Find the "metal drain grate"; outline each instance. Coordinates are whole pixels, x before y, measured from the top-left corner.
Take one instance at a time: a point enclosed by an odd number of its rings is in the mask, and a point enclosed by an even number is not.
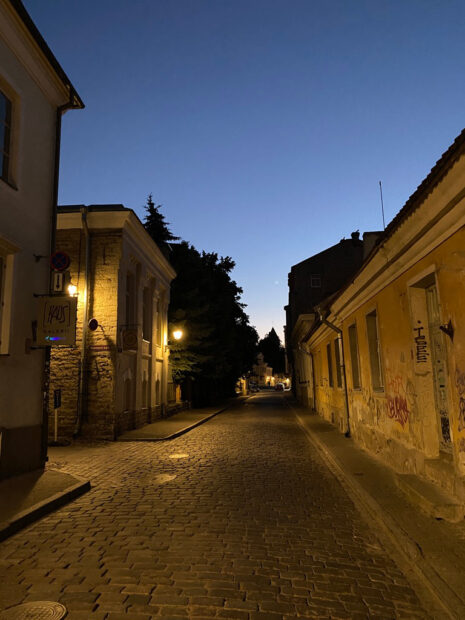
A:
[[[65,617],[67,610],[62,604],[56,602],[44,601],[34,601],[15,606],[0,612],[0,620],[60,620]]]

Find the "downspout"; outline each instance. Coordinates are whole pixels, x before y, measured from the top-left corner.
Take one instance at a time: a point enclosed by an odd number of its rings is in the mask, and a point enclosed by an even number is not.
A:
[[[338,339],[340,348],[341,368],[343,376],[345,397],[346,411],[346,421],[347,429],[344,434],[347,438],[351,436],[350,422],[349,403],[347,384],[346,375],[346,371],[344,349],[343,343],[342,330],[322,316],[321,312],[319,312],[319,317],[322,323],[326,325],[338,334]]]
[[[89,280],[90,258],[90,234],[87,220],[88,208],[84,206],[81,209],[82,227],[84,232],[85,242],[85,258],[84,281],[84,300],[81,343],[80,360],[79,385],[77,407],[77,413],[76,422],[74,430],[74,436],[79,435],[82,427],[82,423],[84,399],[87,387],[86,365],[87,359],[87,339],[88,317],[89,295]]]
[[[63,105],[57,107],[56,114],[54,168],[52,202],[50,219],[51,223],[50,246],[50,257],[56,250],[56,238],[57,216],[59,176],[62,116],[66,110],[75,108],[73,101],[73,92],[70,92],[70,101]],[[41,444],[41,460],[44,465],[48,459],[47,455],[48,449],[48,425],[49,403],[50,373],[51,351],[51,346],[45,347],[45,354],[43,380],[43,402],[42,421]],[[49,271],[48,293],[52,294],[52,270]]]

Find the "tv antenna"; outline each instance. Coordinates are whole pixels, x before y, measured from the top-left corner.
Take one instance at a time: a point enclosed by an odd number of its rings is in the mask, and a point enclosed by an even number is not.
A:
[[[379,183],[380,192],[381,206],[382,212],[383,226],[384,231],[386,228],[385,224],[384,207],[383,201],[382,184],[380,180]]]

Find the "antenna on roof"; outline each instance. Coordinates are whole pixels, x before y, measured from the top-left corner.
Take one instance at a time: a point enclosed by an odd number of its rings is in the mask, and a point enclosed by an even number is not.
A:
[[[382,184],[380,180],[379,183],[380,192],[381,204],[382,212],[383,226],[384,231],[386,228],[385,224],[384,207],[383,201]]]

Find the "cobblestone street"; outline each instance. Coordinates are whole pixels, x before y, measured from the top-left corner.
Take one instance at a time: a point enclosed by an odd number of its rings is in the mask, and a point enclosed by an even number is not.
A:
[[[0,610],[25,601],[42,600],[59,601],[67,607],[69,620],[77,619],[224,618],[251,620],[308,617],[335,618],[428,618],[407,581],[360,516],[348,496],[302,432],[281,394],[259,394],[170,443],[112,443],[50,450],[50,466],[92,480],[92,491],[0,544]]]

